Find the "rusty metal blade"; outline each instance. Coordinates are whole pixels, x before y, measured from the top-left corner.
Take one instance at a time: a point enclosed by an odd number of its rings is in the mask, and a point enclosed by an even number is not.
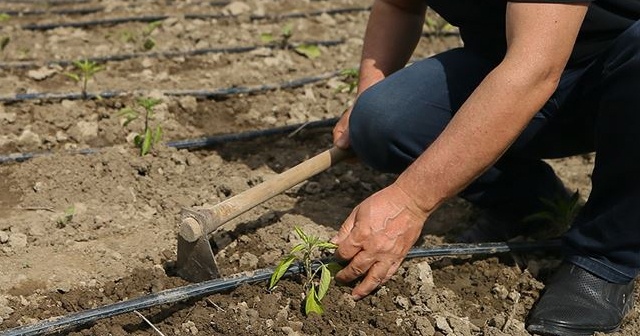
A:
[[[177,256],[177,272],[179,276],[188,281],[195,282],[199,282],[219,278],[220,275],[209,240],[204,236],[192,243],[191,243],[179,236],[178,235]]]

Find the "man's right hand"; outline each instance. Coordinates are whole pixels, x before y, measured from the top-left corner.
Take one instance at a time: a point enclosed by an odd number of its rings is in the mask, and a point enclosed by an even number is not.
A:
[[[350,148],[349,129],[349,119],[351,112],[352,108],[350,107],[345,111],[333,130],[333,142],[336,147],[346,150]]]

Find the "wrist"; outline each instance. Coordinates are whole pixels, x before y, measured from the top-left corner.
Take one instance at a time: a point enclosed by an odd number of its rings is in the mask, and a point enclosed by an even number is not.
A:
[[[432,212],[444,201],[445,197],[439,197],[434,193],[430,192],[429,188],[419,181],[412,179],[404,174],[401,174],[393,184],[398,189],[409,199],[412,206],[412,210],[424,214],[428,214]]]

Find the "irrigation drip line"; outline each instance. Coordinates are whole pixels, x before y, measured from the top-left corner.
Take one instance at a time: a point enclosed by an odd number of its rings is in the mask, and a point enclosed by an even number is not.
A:
[[[171,17],[170,15],[149,15],[147,16],[139,16],[103,19],[91,20],[89,21],[77,22],[47,23],[41,24],[28,24],[21,27],[22,29],[40,31],[66,27],[67,28],[85,28],[104,25],[108,26],[131,22],[146,22],[146,23],[165,20]],[[317,16],[325,14],[333,15],[361,11],[368,11],[371,7],[354,7],[352,8],[347,8],[323,10],[312,11],[304,13],[291,13],[279,15],[251,15],[249,19],[254,20],[297,18]],[[190,20],[195,19],[212,19],[233,18],[238,16],[216,13],[214,14],[188,14],[184,15],[184,19]]]
[[[59,15],[82,15],[96,13],[104,10],[104,7],[95,7],[91,8],[67,9],[53,9],[49,10],[45,9],[41,10],[0,10],[0,12],[12,16],[29,16],[50,14]]]
[[[285,134],[290,134],[300,129],[312,129],[326,127],[331,127],[337,123],[338,118],[331,118],[322,120],[296,124],[283,126],[260,130],[253,130],[236,133],[215,135],[207,137],[169,141],[164,145],[178,149],[184,149],[191,150],[207,148],[232,142],[247,141],[259,138]],[[18,153],[6,155],[0,155],[0,164],[15,162],[23,162],[34,158],[55,155],[56,152],[48,151],[36,153]],[[57,152],[57,153],[75,154],[86,155],[99,153],[102,149],[100,148],[91,148],[73,151]]]
[[[170,304],[230,290],[245,284],[253,284],[268,280],[274,272],[274,268],[263,268],[251,272],[235,274],[229,277],[211,280],[166,290],[153,294],[146,295],[141,297],[67,315],[52,321],[43,321],[30,325],[8,330],[0,334],[4,336],[26,336],[58,333],[82,326],[95,321],[143,309],[165,304]],[[442,256],[455,256],[475,254],[491,254],[509,252],[529,252],[555,250],[560,247],[560,241],[556,240],[549,241],[503,243],[457,244],[426,248],[412,248],[406,258]],[[284,277],[300,274],[304,271],[304,267],[300,262],[291,266]],[[321,265],[321,261],[315,261],[311,267],[315,270]]]
[[[209,99],[219,99],[241,94],[254,94],[283,89],[288,89],[295,88],[329,79],[340,75],[341,71],[335,71],[315,76],[305,77],[274,84],[267,84],[252,86],[242,86],[232,87],[210,90],[191,89],[179,90],[171,90],[159,91],[166,96],[191,96]],[[149,95],[151,90],[110,90],[96,93],[89,92],[85,95],[80,92],[70,93],[44,93],[40,92],[30,93],[23,93],[12,96],[0,96],[0,102],[13,103],[32,100],[64,100],[97,99],[112,98],[127,95]]]
[[[279,47],[274,44],[263,44],[265,45],[242,46],[232,47],[204,48],[185,51],[165,51],[137,53],[131,53],[92,57],[86,58],[87,60],[99,63],[118,61],[123,61],[131,59],[144,57],[153,58],[171,58],[189,56],[196,56],[214,53],[222,53],[231,54],[249,52],[261,48],[269,48],[273,49]],[[76,60],[54,60],[43,62],[32,61],[26,62],[12,62],[0,63],[0,68],[6,69],[11,68],[35,68],[43,65],[47,66],[58,65],[63,67],[71,65]],[[338,40],[313,40],[296,42],[292,42],[292,46],[304,45],[333,46],[345,43],[344,39]]]

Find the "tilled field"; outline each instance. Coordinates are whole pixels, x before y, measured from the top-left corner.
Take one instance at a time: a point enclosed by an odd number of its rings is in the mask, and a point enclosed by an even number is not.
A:
[[[158,144],[144,157],[131,142],[145,127],[139,98],[159,99],[149,124],[162,127],[163,143],[302,124],[337,117],[354,99],[348,89],[351,79],[340,71],[357,67],[370,1],[356,0],[320,1],[174,1],[66,0],[32,1],[8,0],[0,3],[0,36],[3,46],[0,55],[0,228],[0,331],[153,293],[188,284],[175,275],[176,239],[181,207],[215,205],[331,147],[330,127],[309,128],[191,150]],[[303,314],[302,279],[298,276],[287,278],[271,293],[263,282],[138,311],[166,335],[526,335],[524,320],[556,260],[553,254],[520,255],[504,254],[490,257],[426,258],[407,260],[390,282],[371,296],[355,303],[349,297],[350,286],[331,286],[324,303],[327,312],[321,316]],[[358,164],[342,163],[251,210],[211,236],[217,247],[216,257],[224,276],[273,266],[299,241],[293,230],[294,226],[328,240],[359,201],[393,181],[395,176],[377,173]],[[477,218],[477,209],[456,198],[445,204],[428,222],[418,246],[427,247],[446,243]],[[127,313],[64,332],[76,335],[158,335],[138,314]],[[588,196],[593,156],[584,156],[551,162],[568,186]],[[454,30],[428,25],[414,57],[421,58],[460,44]],[[104,68],[87,82],[87,99],[82,98],[82,86],[67,74],[78,71],[70,62],[89,58]],[[636,307],[618,335],[640,335],[640,309]],[[318,45],[319,56],[311,58],[295,50],[301,44]],[[124,108],[135,108],[141,115],[127,124]],[[282,32],[289,29],[292,33],[283,43]],[[27,161],[32,153],[44,154]]]

